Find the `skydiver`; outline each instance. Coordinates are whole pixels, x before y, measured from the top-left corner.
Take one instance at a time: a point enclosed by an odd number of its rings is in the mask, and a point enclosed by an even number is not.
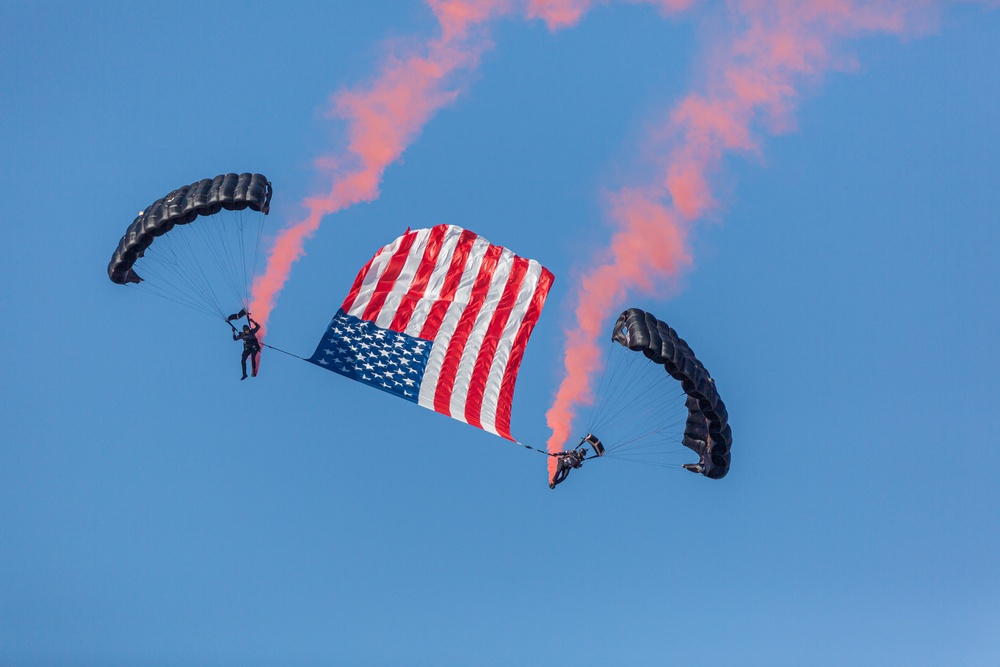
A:
[[[556,473],[551,481],[548,488],[553,489],[567,478],[571,470],[581,468],[587,453],[587,448],[581,448],[560,452],[555,455],[557,459],[557,466]]]
[[[242,332],[238,332],[235,327],[230,323],[233,333],[233,341],[242,340],[244,345],[241,361],[242,371],[242,375],[241,380],[245,380],[248,376],[247,375],[246,363],[249,356],[251,360],[252,370],[252,376],[256,377],[258,370],[258,357],[260,350],[260,345],[256,335],[260,328],[259,324],[249,317],[249,313],[247,313],[247,319],[249,323],[254,325],[252,329],[249,325],[245,324],[242,328]]]

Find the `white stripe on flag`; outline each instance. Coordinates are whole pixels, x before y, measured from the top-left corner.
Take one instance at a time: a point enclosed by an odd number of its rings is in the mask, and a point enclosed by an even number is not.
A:
[[[353,304],[347,312],[352,316],[361,318],[371,299],[379,280],[386,270],[389,263],[402,242],[405,235],[398,238],[391,244],[383,247],[375,257],[369,270],[363,281],[361,289]]]
[[[430,229],[422,229],[417,231],[413,242],[409,250],[404,266],[392,287],[375,321],[376,326],[386,329],[389,327],[403,297],[407,292],[421,263],[431,231]]]
[[[418,404],[433,410],[438,380],[451,338],[469,301],[471,292],[479,272],[485,254],[490,245],[484,238],[478,236],[474,242],[454,300],[449,306],[438,333],[433,342],[421,385]]]
[[[529,265],[519,290],[516,302],[503,330],[493,361],[486,384],[480,416],[482,429],[499,436],[495,426],[498,400],[502,381],[510,356],[515,336],[521,325],[537,288],[543,268],[536,260],[529,260]]]
[[[511,271],[515,256],[513,252],[503,249],[483,303],[464,348],[460,353],[461,357],[451,397],[450,408],[450,416],[466,423],[465,408],[469,386],[482,343],[494,313],[498,306]]]
[[[438,298],[442,289],[457,245],[463,230],[454,226],[449,226],[434,268],[423,297],[419,300],[404,333],[410,336],[419,337],[433,304]]]

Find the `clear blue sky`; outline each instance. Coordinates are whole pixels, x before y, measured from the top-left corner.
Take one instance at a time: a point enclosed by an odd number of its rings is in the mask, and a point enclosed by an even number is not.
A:
[[[4,665],[1000,665],[1000,494],[998,484],[1000,269],[1000,12],[973,5],[945,5],[937,30],[918,38],[874,37],[849,44],[859,68],[828,75],[804,97],[793,133],[766,139],[760,160],[729,159],[717,180],[724,206],[694,237],[694,263],[677,295],[635,300],[675,326],[710,367],[729,408],[734,435],[732,472],[720,482],[670,470],[595,461],[552,493],[539,457],[487,434],[289,358],[270,354],[257,380],[239,383],[239,349],[221,324],[107,281],[109,254],[136,211],[180,184],[227,171],[263,171],[276,185],[270,225],[296,219],[299,200],[325,186],[311,160],[341,143],[344,127],[323,114],[329,94],[371,78],[390,38],[434,35],[434,18],[421,2],[367,3],[0,3],[0,306],[0,662]],[[514,410],[514,433],[539,444],[547,435],[543,413],[557,382],[573,273],[605,241],[602,192],[619,184],[645,119],[680,99],[695,83],[703,46],[698,14],[666,22],[645,6],[598,7],[576,28],[552,34],[539,22],[503,21],[473,81],[386,173],[380,199],[331,216],[307,247],[271,319],[271,343],[300,354],[310,353],[361,263],[404,229],[447,223],[465,226],[548,266],[558,278],[522,366]]]

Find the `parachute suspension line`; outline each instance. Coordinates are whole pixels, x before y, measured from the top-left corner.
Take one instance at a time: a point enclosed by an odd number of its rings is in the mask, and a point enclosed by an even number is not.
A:
[[[150,261],[143,262],[142,271],[153,276],[156,281],[165,284],[157,287],[169,286],[181,294],[191,292],[193,301],[198,301],[221,317],[226,317],[201,266],[191,258],[190,241],[187,242],[187,253],[176,246],[184,245],[185,241],[180,239],[180,234],[160,236],[157,245],[152,245],[145,251],[145,258]],[[170,279],[170,275],[187,288],[185,290]]]
[[[253,233],[254,255],[253,261],[254,271],[259,258],[261,237],[263,232],[263,214],[248,209],[243,211],[224,210],[213,216],[207,217],[163,237],[150,250],[156,248],[162,250],[174,245],[172,256],[175,264],[184,269],[176,271],[191,292],[196,292],[202,299],[218,308],[220,315],[225,316],[226,309],[222,308],[219,296],[212,287],[213,282],[224,283],[235,300],[245,309],[249,307],[251,271],[249,265],[247,232]],[[213,275],[217,280],[210,280],[206,271],[206,263],[214,267]],[[196,254],[192,241],[192,235],[202,250]],[[250,217],[257,215],[256,223],[249,223]]]
[[[232,271],[230,275],[232,292],[235,299],[241,306],[245,306],[246,285],[245,280],[245,260],[243,237],[242,216],[240,212],[233,212],[233,218],[231,226],[233,229],[220,231],[226,242],[226,250]]]
[[[199,220],[187,227],[192,235],[197,234],[199,238],[198,247],[203,248],[211,257],[211,263],[215,265],[217,269],[222,269],[220,258],[209,234],[209,229],[216,221],[211,217],[204,220]],[[206,276],[206,283],[210,285],[212,281],[208,280],[206,272],[200,262],[193,262],[197,265],[201,275]],[[190,240],[185,236],[182,240],[178,235],[178,240],[186,242],[193,252],[193,247]],[[213,288],[212,293],[218,303],[218,297]],[[225,273],[223,270],[223,277],[225,280]]]
[[[606,449],[606,453],[613,453],[627,447],[630,452],[637,452],[640,450],[646,450],[666,444],[676,444],[683,435],[683,429],[675,429],[676,430],[657,429],[636,433],[632,433],[617,440],[614,445]],[[636,443],[656,435],[659,439],[654,439],[641,445],[637,445]],[[667,435],[672,436],[669,438],[662,438]],[[677,421],[672,426],[678,426]],[[675,451],[683,451],[679,449]]]
[[[605,449],[605,458],[679,469],[682,464],[673,462],[681,452],[686,451],[681,444],[687,416],[683,391],[664,370],[662,366],[650,365],[648,357],[610,341],[608,355],[591,412],[588,431],[602,439]]]
[[[258,218],[257,228],[253,261],[250,276],[252,278],[256,276],[260,257],[261,244],[266,216],[262,214]],[[247,288],[247,292],[248,307],[252,290],[252,285],[248,282]]]
[[[681,411],[682,415],[677,415],[672,422],[663,423],[671,414],[670,405],[680,406],[683,401],[675,400],[681,396],[672,394],[671,389],[666,380],[669,376],[665,373],[661,373],[664,378],[640,387],[641,398],[630,405],[628,410],[629,422],[629,428],[621,433],[620,437],[623,442],[629,442],[642,437],[668,432],[669,427],[675,427],[686,422],[686,410]],[[681,434],[683,427],[677,431],[677,435]]]
[[[232,236],[239,235],[239,230],[233,228],[237,219],[233,211],[215,215],[203,221],[208,224],[195,225],[204,245],[212,256],[221,276],[223,282],[225,282],[234,298],[242,303],[242,290],[239,285],[240,276],[237,259],[234,252]]]
[[[662,403],[665,396],[669,397],[671,392],[667,385],[668,376],[663,371],[650,373],[644,358],[629,354],[630,358],[623,367],[618,386],[623,390],[616,393],[616,399],[600,411],[595,428],[602,428],[619,420],[627,413],[631,422],[635,424],[634,418],[639,415],[648,417],[653,408]],[[634,430],[641,430],[642,424],[638,424]],[[654,413],[654,419],[659,415]]]
[[[598,406],[598,411],[595,428],[603,428],[621,418],[622,414],[631,410],[633,406],[633,395],[637,384],[641,379],[640,371],[643,367],[642,358],[628,353],[619,346],[618,354],[613,354],[616,362],[609,386],[613,396],[606,405]]]
[[[190,240],[177,234],[176,238],[170,238],[168,242],[168,248],[173,250],[174,245],[185,245],[189,250],[174,253],[181,260],[178,265],[180,278],[188,284],[190,290],[216,311],[220,317],[224,318],[225,314],[209,278],[201,265],[192,255]]]
[[[234,212],[233,219],[229,230],[219,230],[222,237],[225,241],[224,249],[232,271],[230,275],[232,293],[241,306],[245,305],[245,257],[243,253],[243,240],[242,235],[243,229],[241,223],[242,217],[238,212]]]
[[[225,258],[221,251],[221,242],[216,239],[217,234],[213,233],[215,230],[214,226],[219,216],[218,214],[215,216],[211,216],[190,226],[191,234],[196,234],[200,237],[199,246],[205,249],[210,256],[211,262],[221,274],[222,281],[228,284],[231,290],[232,288],[231,279],[225,263]]]
[[[248,217],[245,210],[236,212],[236,218],[235,222],[238,229],[238,251],[234,253],[238,261],[238,270],[236,274],[237,278],[238,298],[243,308],[248,310],[249,304],[249,278],[248,269],[247,242],[245,235],[247,231],[247,223]]]
[[[613,356],[613,349],[609,343],[609,346],[597,393],[591,406],[587,429],[589,433],[594,433],[596,421],[598,421],[605,403],[611,399],[609,394],[615,383],[614,379],[617,373],[620,363],[620,359]]]
[[[595,417],[595,422],[591,427],[599,430],[605,428],[609,422],[615,421],[631,404],[632,395],[623,389],[630,387],[633,383],[628,381],[635,372],[635,359],[631,356],[623,356],[618,354],[614,356],[615,362],[609,381],[609,395],[604,403],[598,405]]]
[[[236,285],[239,299],[244,309],[248,310],[250,306],[252,281],[256,273],[259,258],[261,241],[264,226],[265,216],[262,212],[256,212],[249,209],[239,211],[233,211],[239,231],[238,238],[238,251],[235,255],[238,259],[237,271],[233,274],[237,276]],[[253,252],[251,257],[249,249],[252,244]]]
[[[593,425],[597,407],[603,403],[608,367],[610,361],[614,343],[610,343],[605,357],[605,361],[598,387],[595,397],[591,405],[590,414],[588,421],[588,432],[593,433]]]
[[[683,469],[683,465],[681,464],[647,460],[639,458],[618,455],[611,458],[617,461],[622,461],[657,467],[679,470]],[[601,458],[608,458],[607,454]]]
[[[640,377],[638,371],[643,365],[644,358],[626,354],[624,362],[620,361],[623,355],[619,354],[616,358],[616,364],[608,387],[621,390],[612,392],[612,396],[606,405],[598,406],[598,413],[593,428],[602,429],[617,421],[627,412],[632,412],[634,405],[633,399]]]
[[[253,225],[251,231],[253,242],[253,251],[252,258],[247,268],[244,284],[247,303],[245,307],[249,308],[252,295],[252,286],[253,280],[257,273],[261,244],[266,216],[265,214],[261,213],[254,215],[248,215],[249,224]]]
[[[240,238],[243,275],[242,285],[243,289],[244,308],[249,309],[251,299],[252,281],[256,274],[265,217],[264,213],[258,213],[248,210],[240,211],[239,223],[241,228]],[[249,251],[251,244],[253,248],[252,256]]]
[[[175,246],[183,246],[183,249],[174,253],[183,265],[179,275],[188,280],[194,291],[200,294],[205,301],[216,309],[220,317],[225,317],[225,312],[212,285],[212,282],[199,258],[195,248],[191,241],[190,234],[185,233],[192,229],[192,225],[187,225],[185,228],[172,235],[165,235],[160,239],[168,239],[168,248],[173,250]],[[204,237],[200,227],[193,227],[198,230],[197,235]]]
[[[211,301],[219,312],[220,317],[225,317],[225,310],[222,305],[215,287],[204,263],[199,260],[195,246],[192,242],[191,234],[182,234],[176,236],[177,243],[185,245],[186,249],[183,255],[187,260],[188,264],[193,268],[193,272],[199,279],[204,288],[203,292],[207,299]],[[201,226],[195,227],[190,227],[186,229],[197,229],[198,235],[204,235]],[[198,247],[204,246],[202,242]]]
[[[140,284],[132,284],[135,290],[136,289],[167,300],[203,314],[214,320],[220,315],[200,305],[195,301],[182,299],[167,293],[161,288],[144,281]]]
[[[180,296],[181,292],[172,285],[167,285],[172,289],[168,290],[162,285],[158,283],[163,281],[152,282],[146,280],[134,286],[137,290],[157,296],[168,300],[209,316],[213,319],[219,318],[220,314],[205,305],[203,301],[187,298]]]
[[[241,259],[240,265],[242,280],[240,283],[242,290],[240,294],[241,305],[246,309],[248,305],[248,281],[247,260],[244,235],[246,218],[241,212],[238,216],[237,222],[239,227],[239,256]]]
[[[245,223],[247,218],[244,211],[234,212],[235,224],[237,232],[238,251],[234,252],[235,268],[234,276],[236,277],[235,284],[237,298],[245,310],[248,306],[248,279],[245,234],[246,227]]]
[[[242,304],[245,309],[249,309],[250,303],[252,280],[255,275],[263,226],[264,214],[247,209],[238,212],[237,223],[239,227],[239,255],[241,259],[240,266],[242,277],[240,283]],[[252,256],[249,250],[253,247]]]
[[[656,401],[648,402],[636,406],[635,421],[628,423],[627,428],[622,430],[615,442],[611,443],[610,449],[614,451],[620,447],[625,447],[641,441],[647,442],[645,447],[668,443],[672,440],[663,436],[673,436],[673,442],[678,442],[684,430],[680,427],[685,421],[685,417],[675,417],[672,422],[663,423],[664,419],[669,418],[670,412],[663,409]],[[633,451],[639,447],[632,447]]]

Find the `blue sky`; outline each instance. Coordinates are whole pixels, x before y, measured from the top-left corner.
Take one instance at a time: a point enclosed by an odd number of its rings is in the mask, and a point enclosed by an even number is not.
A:
[[[760,159],[729,158],[717,180],[723,207],[693,234],[694,264],[676,289],[622,304],[645,307],[675,327],[711,369],[730,412],[734,435],[732,472],[719,482],[671,470],[594,461],[552,493],[539,457],[479,431],[286,357],[266,355],[260,378],[239,383],[239,349],[224,327],[183,308],[111,284],[104,269],[134,213],[178,185],[226,171],[261,171],[276,185],[269,226],[295,220],[300,199],[325,187],[311,160],[342,144],[343,125],[323,114],[330,94],[373,77],[388,40],[434,35],[435,21],[422,2],[276,4],[5,3],[0,14],[0,177],[6,197],[0,212],[0,302],[7,323],[0,333],[0,662],[11,665],[508,665],[885,665],[976,665],[1000,663],[1000,595],[996,431],[1000,423],[996,342],[1000,205],[1000,13],[975,5],[945,5],[936,31],[916,38],[874,37],[850,43],[857,70],[829,73],[804,96],[793,133],[765,139]],[[524,359],[514,406],[514,433],[539,444],[548,436],[543,415],[558,381],[574,276],[606,239],[602,192],[621,184],[645,120],[678,100],[696,84],[705,27],[698,13],[666,22],[644,6],[595,8],[577,27],[552,34],[540,22],[502,21],[474,79],[386,172],[379,200],[332,215],[308,244],[272,316],[269,342],[306,357],[367,257],[408,227],[460,224],[551,268],[557,281]]]

